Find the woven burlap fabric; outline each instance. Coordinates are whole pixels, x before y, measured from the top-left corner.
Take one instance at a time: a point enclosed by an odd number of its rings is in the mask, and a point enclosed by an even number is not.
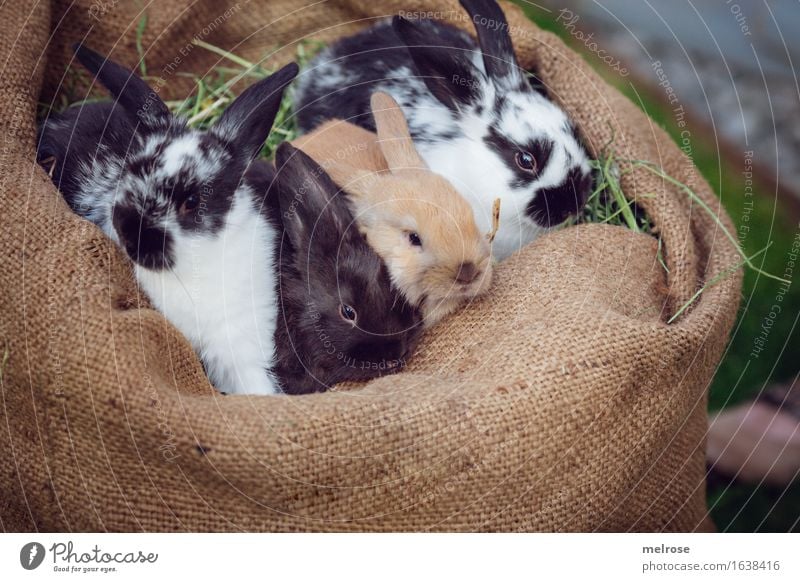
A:
[[[736,314],[740,284],[738,271],[707,291],[671,325],[665,322],[703,283],[737,263],[736,251],[712,220],[675,187],[640,169],[623,177],[626,195],[637,196],[658,227],[669,273],[658,263],[656,239],[617,227],[588,225],[549,234],[498,267],[491,294],[429,332],[405,373],[379,379],[362,388],[301,397],[264,398],[221,396],[211,390],[187,341],[139,297],[126,259],[97,229],[71,214],[43,171],[34,165],[35,101],[49,102],[62,88],[71,43],[81,40],[131,66],[136,65],[135,30],[141,7],[150,15],[143,40],[150,74],[158,76],[180,56],[178,71],[204,73],[218,60],[199,48],[181,52],[194,35],[253,60],[280,46],[276,60],[290,59],[297,41],[309,35],[328,40],[400,10],[433,10],[469,29],[456,2],[243,2],[164,0],[152,3],[70,1],[3,4],[0,11],[3,69],[0,78],[0,122],[2,126],[0,332],[7,359],[3,371],[0,440],[0,519],[5,530],[504,530],[694,530],[704,522],[704,453],[706,392]],[[521,64],[537,69],[554,97],[568,109],[595,152],[613,137],[619,157],[655,161],[678,179],[689,182],[732,228],[709,188],[666,135],[551,34],[538,30],[515,8],[506,6]],[[166,74],[163,97],[185,96],[187,79]]]

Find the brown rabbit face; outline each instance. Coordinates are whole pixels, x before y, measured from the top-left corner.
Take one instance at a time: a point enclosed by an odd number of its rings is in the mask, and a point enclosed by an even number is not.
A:
[[[394,283],[413,304],[448,299],[470,299],[484,292],[489,286],[492,272],[491,253],[485,234],[478,232],[471,207],[462,197],[446,193],[453,188],[444,180],[425,172],[424,180],[417,178],[415,170],[385,177],[386,185],[382,192],[392,192],[391,196],[361,200],[357,205],[363,230],[370,244],[386,262]]]

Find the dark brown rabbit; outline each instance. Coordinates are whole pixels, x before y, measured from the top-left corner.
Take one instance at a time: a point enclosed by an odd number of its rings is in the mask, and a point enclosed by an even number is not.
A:
[[[267,198],[277,198],[284,227],[284,236],[279,250],[280,282],[278,327],[276,332],[277,360],[275,371],[286,393],[304,393],[320,391],[338,382],[350,380],[365,380],[402,369],[418,341],[422,325],[420,314],[407,303],[392,285],[385,265],[361,235],[344,196],[320,166],[304,153],[289,144],[281,144],[276,155],[276,173]]]

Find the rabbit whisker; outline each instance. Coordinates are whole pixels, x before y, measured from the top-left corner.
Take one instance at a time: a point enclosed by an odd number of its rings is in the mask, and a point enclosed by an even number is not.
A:
[[[195,304],[190,292],[181,279],[173,267],[170,266],[169,269],[170,271],[179,283],[186,293],[192,305],[196,308],[196,304]]]

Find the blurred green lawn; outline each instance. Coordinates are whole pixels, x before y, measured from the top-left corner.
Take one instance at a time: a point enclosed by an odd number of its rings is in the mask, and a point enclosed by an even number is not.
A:
[[[792,284],[782,303],[783,311],[775,320],[764,349],[757,358],[751,357],[754,339],[758,337],[764,320],[770,312],[780,284],[748,270],[745,275],[739,318],[733,329],[732,338],[710,388],[710,411],[716,411],[752,398],[772,382],[793,378],[800,368],[800,363],[792,347],[799,345],[800,335],[796,325],[800,310],[800,286]],[[800,481],[785,490],[732,483],[717,484],[709,489],[708,500],[713,519],[720,531],[798,531],[800,514]],[[749,257],[772,242],[770,249],[755,262],[765,271],[782,277],[792,239],[798,231],[798,223],[777,200],[776,193],[756,177],[753,187],[755,194],[749,222],[750,230],[742,246]],[[713,137],[693,130],[691,143],[695,164],[717,193],[737,228],[741,225],[745,207],[744,152],[736,163],[721,158]],[[678,141],[680,132],[669,109],[661,103],[646,96],[647,92],[631,76],[624,78],[604,70],[600,61],[588,54],[587,60]],[[557,34],[574,47],[575,43],[555,21],[554,15],[519,0],[515,0],[538,25]]]

